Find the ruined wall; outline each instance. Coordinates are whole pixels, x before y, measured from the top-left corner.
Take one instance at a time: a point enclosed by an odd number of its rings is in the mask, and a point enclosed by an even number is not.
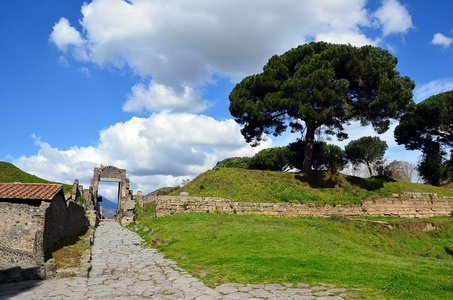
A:
[[[66,205],[65,201],[61,197],[57,195],[51,202],[49,206],[46,210],[46,219],[44,231],[44,239],[43,250],[44,252],[53,244],[58,241],[64,236],[64,232],[66,223]]]
[[[0,202],[0,238],[0,261],[7,262],[22,262],[26,264],[31,264],[35,263],[35,252],[34,245],[38,228],[44,228],[46,205],[38,206],[32,206],[25,204],[16,203]]]
[[[40,206],[33,206],[25,204],[5,202],[0,202],[0,262],[17,263],[29,265],[39,265],[44,263],[44,252],[54,243],[67,236],[76,232],[86,226],[88,222],[83,208],[72,202],[67,206],[61,193],[50,202],[42,201]]]
[[[90,224],[85,212],[85,209],[81,206],[71,201],[69,201],[66,210],[65,226],[64,229],[63,236],[69,236],[76,233],[80,230],[85,227],[90,226]]]
[[[227,199],[206,197],[164,196],[157,196],[147,199],[147,202],[152,201],[156,201],[156,214],[158,217],[178,213],[201,212],[223,212],[231,214],[258,214],[280,216],[319,216],[324,217],[333,215],[362,216],[389,216],[413,218],[420,218],[447,215],[451,214],[453,210],[453,197],[440,197],[436,194],[416,193],[406,193],[390,198],[378,199],[371,201],[366,201],[361,205],[333,205],[317,206],[313,204],[273,203],[261,203],[233,202]]]

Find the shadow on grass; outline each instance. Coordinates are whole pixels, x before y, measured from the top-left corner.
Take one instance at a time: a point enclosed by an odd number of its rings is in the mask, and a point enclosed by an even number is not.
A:
[[[77,243],[83,235],[85,235],[88,231],[90,226],[86,226],[74,234],[62,239],[55,243],[47,250],[45,254],[44,259],[46,261],[52,258],[52,254],[57,251],[67,246],[73,245]]]
[[[444,247],[445,250],[447,254],[451,255],[452,257],[453,255],[453,250],[449,249],[448,247]]]
[[[296,179],[302,182],[306,182],[311,188],[328,188],[332,189],[338,186],[341,182],[340,176],[337,174],[331,174],[330,172],[320,171],[310,171],[312,172],[300,173],[295,175],[295,179]]]
[[[347,181],[352,185],[357,186],[368,191],[374,191],[382,189],[384,187],[384,183],[392,182],[396,182],[397,181],[393,179],[388,177],[383,176],[379,176],[370,178],[364,178],[349,176],[345,176],[346,181]]]
[[[383,188],[385,183],[392,182],[396,182],[396,180],[388,177],[382,176],[378,176],[370,178],[363,178],[351,176],[347,176],[340,174],[333,174],[327,171],[313,171],[309,172],[296,174],[295,178],[300,181],[308,184],[312,188],[328,188],[333,189],[340,186],[343,186],[347,183],[354,186],[359,187],[365,190],[370,191],[375,191],[379,190]]]

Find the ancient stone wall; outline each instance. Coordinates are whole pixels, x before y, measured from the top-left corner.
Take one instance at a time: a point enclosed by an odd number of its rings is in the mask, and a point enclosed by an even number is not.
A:
[[[64,200],[57,195],[51,202],[49,206],[46,210],[46,218],[44,232],[44,237],[43,252],[47,249],[61,238],[64,237],[64,232],[66,224],[66,204]]]
[[[88,221],[86,217],[84,209],[71,201],[67,207],[62,194],[56,197],[50,202],[42,201],[40,206],[34,206],[20,203],[0,202],[0,218],[1,222],[0,231],[0,262],[17,263],[31,265],[39,265],[44,263],[44,253],[52,244],[69,235],[74,233],[88,225]]]
[[[436,194],[416,193],[404,193],[401,195],[397,195],[391,198],[378,199],[371,201],[366,201],[361,205],[333,205],[317,206],[313,204],[275,203],[261,203],[233,202],[227,199],[206,197],[164,196],[157,196],[147,199],[147,202],[152,201],[156,201],[156,214],[158,217],[173,214],[195,212],[223,212],[231,214],[258,214],[280,216],[318,216],[325,217],[333,215],[362,216],[389,216],[413,218],[420,218],[446,215],[450,215],[453,210],[453,197],[441,197]]]
[[[64,229],[63,236],[69,236],[76,233],[83,228],[89,226],[90,224],[84,209],[83,207],[71,201],[68,204],[66,210],[65,226]]]
[[[45,218],[45,207],[33,206],[25,204],[16,203],[0,202],[0,218],[1,222],[0,231],[1,240],[0,244],[5,247],[14,248],[19,250],[30,251],[30,245],[32,245],[35,238],[35,232],[37,227],[43,227]]]

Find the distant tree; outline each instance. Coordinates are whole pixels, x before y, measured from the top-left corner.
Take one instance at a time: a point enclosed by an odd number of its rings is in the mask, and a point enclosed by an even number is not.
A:
[[[391,118],[399,118],[405,111],[407,106],[412,103],[412,91],[415,86],[410,77],[402,77],[395,69],[398,60],[387,51],[373,46],[354,47],[350,45],[339,45],[322,42],[313,42],[290,50],[282,55],[274,55],[264,67],[262,73],[247,77],[237,84],[230,95],[230,111],[238,123],[245,124],[241,131],[247,142],[257,145],[268,134],[280,135],[289,125],[293,132],[302,132],[305,146],[301,170],[306,172],[312,169],[314,153],[314,136],[317,129],[323,127],[327,135],[336,135],[339,140],[347,138],[343,125],[353,121],[360,121],[363,126],[371,123],[378,134],[388,130]]]
[[[401,161],[395,160],[388,164],[385,168],[385,173],[390,177],[395,179],[399,179],[411,182],[413,177],[416,175],[416,168],[415,164],[407,162],[408,161]]]
[[[394,133],[396,142],[404,145],[407,150],[422,150],[422,156],[418,166],[418,170],[421,177],[428,183],[434,185],[439,185],[447,181],[449,176],[448,163],[444,156],[447,154],[446,149],[453,147],[453,91],[449,91],[432,96],[412,107],[409,112],[402,117],[399,124],[395,129]]]
[[[369,136],[367,137],[363,137],[359,139],[351,141],[345,148],[346,155],[353,165],[357,165],[362,163],[367,165],[368,170],[371,177],[373,173],[372,165],[382,165],[384,156],[386,151],[388,147],[386,142],[381,140],[379,137],[373,137]]]
[[[239,168],[248,169],[249,167],[250,157],[233,157],[231,158],[227,158],[217,163],[215,167],[220,167],[235,168]]]

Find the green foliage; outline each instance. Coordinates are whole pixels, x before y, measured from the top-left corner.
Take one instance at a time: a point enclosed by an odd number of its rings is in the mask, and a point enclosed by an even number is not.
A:
[[[302,282],[314,285],[320,282],[330,283],[350,289],[360,288],[356,293],[360,299],[453,299],[453,275],[451,271],[453,264],[451,241],[453,234],[453,217],[443,217],[424,219],[368,218],[372,220],[389,222],[391,226],[369,222],[348,221],[341,217],[323,218],[292,218],[251,215],[230,215],[191,213],[159,218],[149,218],[143,214],[138,215],[139,224],[138,232],[145,240],[145,244],[151,245],[154,238],[169,242],[158,249],[196,277],[201,270],[210,275],[199,278],[209,285],[214,286],[219,283],[231,282],[244,283],[295,283]],[[431,223],[439,229],[429,232],[421,232],[416,228],[422,228],[426,221]],[[157,233],[143,232],[145,226],[156,229]]]
[[[453,91],[449,91],[432,96],[412,107],[410,111],[402,117],[400,123],[395,129],[394,135],[398,144],[403,144],[407,150],[421,150],[423,153],[418,170],[420,175],[428,184],[439,185],[451,180],[449,163],[445,158],[446,153],[444,149],[453,147]]]
[[[250,158],[248,157],[233,157],[231,158],[227,158],[221,161],[217,162],[216,166],[215,167],[239,168],[243,168],[245,169],[249,168],[249,164]]]
[[[291,150],[287,147],[276,147],[262,150],[256,154],[250,159],[249,164],[250,169],[264,170],[277,171],[285,171],[292,168],[290,160],[291,154]]]
[[[381,164],[386,151],[388,147],[386,142],[381,140],[379,137],[375,137],[367,136],[352,141],[348,143],[345,147],[345,151],[346,155],[353,165],[357,165],[362,163],[366,164],[369,170],[370,176],[373,174],[371,166],[373,164],[377,165]]]
[[[422,156],[419,162],[418,169],[420,176],[428,183],[435,186],[440,186],[444,184],[449,180],[451,180],[451,175],[447,166],[447,163],[444,158],[445,152],[442,151],[437,143],[433,143],[435,144],[431,144],[424,149]]]
[[[76,203],[82,206],[85,204],[86,200],[87,199],[85,199],[81,196],[80,196],[75,200],[75,204]]]
[[[398,144],[404,144],[407,150],[423,150],[433,144],[437,144],[441,146],[453,147],[453,91],[447,92],[432,96],[412,107],[410,111],[402,117],[400,123],[395,129],[395,139]]]
[[[322,42],[312,42],[290,50],[283,54],[273,56],[263,68],[262,73],[246,77],[230,93],[230,113],[244,126],[241,132],[247,141],[255,145],[264,137],[263,133],[279,135],[290,126],[293,132],[304,132],[306,145],[302,170],[307,171],[311,170],[313,153],[314,131],[324,125],[326,134],[335,135],[340,139],[348,138],[342,125],[354,120],[361,121],[362,125],[372,124],[377,133],[382,133],[389,129],[389,118],[398,118],[412,101],[412,90],[415,86],[410,78],[401,76],[395,69],[398,60],[387,51],[373,46],[354,47],[350,45],[339,45]]]
[[[284,147],[277,147],[264,149],[259,152],[250,158],[246,157],[238,157],[228,158],[217,163],[215,167],[217,168],[221,167],[238,168],[275,171],[287,171],[295,168],[300,169],[302,168],[303,156],[305,145],[304,141],[299,141]],[[347,161],[344,151],[339,147],[335,145],[331,145],[324,142],[315,142],[314,145],[313,168],[316,170],[330,170],[334,173],[343,168]]]

